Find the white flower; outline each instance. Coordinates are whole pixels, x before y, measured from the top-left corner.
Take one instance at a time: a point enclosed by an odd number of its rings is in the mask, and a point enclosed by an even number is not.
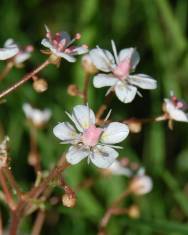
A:
[[[149,76],[144,74],[138,74],[130,75],[131,72],[134,71],[138,63],[139,63],[140,57],[138,53],[135,48],[122,49],[118,55],[114,41],[112,41],[112,46],[114,57],[108,50],[102,49],[98,47],[96,49],[92,49],[89,53],[93,62],[97,68],[99,70],[106,73],[100,73],[95,76],[93,81],[94,87],[99,88],[108,86],[111,88],[107,91],[107,95],[111,90],[114,90],[116,95],[121,102],[125,103],[130,103],[134,98],[138,92],[137,87],[144,89],[156,89],[157,85],[156,81]]]
[[[76,47],[72,45],[75,41],[75,40],[79,40],[81,36],[80,34],[76,34],[75,36],[72,40],[67,32],[59,32],[54,35],[56,36],[52,36],[50,31],[47,26],[45,26],[46,32],[46,38],[42,39],[41,44],[46,47],[54,54],[58,57],[61,57],[65,59],[70,62],[75,62],[76,60],[75,55],[80,55],[88,52],[87,46],[85,45],[81,45],[83,46]]]
[[[66,156],[67,161],[71,164],[76,164],[80,162],[84,158],[88,157],[88,161],[90,161],[95,165],[100,168],[108,168],[115,160],[118,156],[118,152],[114,148],[121,148],[113,144],[119,143],[124,140],[127,136],[129,132],[127,125],[117,122],[113,122],[104,127],[96,127],[96,121],[95,116],[92,110],[88,106],[82,105],[78,105],[73,108],[72,115],[68,113],[67,114],[74,124],[76,128],[68,122],[64,122],[60,123],[54,127],[53,132],[55,136],[61,140],[65,144],[69,144],[73,145],[68,149]]]
[[[19,47],[17,43],[12,39],[9,39],[5,42],[3,50],[4,48],[8,48],[7,51],[7,55],[8,55],[8,51],[11,47],[12,53],[9,53],[11,55],[5,58],[7,59],[11,59],[14,64],[14,65],[18,66],[27,60],[31,57],[31,52],[33,51],[33,47],[30,45],[29,45],[24,48]],[[3,49],[0,49],[0,58],[1,56],[1,50]]]
[[[184,112],[187,110],[188,110],[188,103],[187,105],[184,101],[177,99],[178,98],[174,95],[173,95],[169,98],[171,99],[164,99],[164,107],[165,111],[169,116],[170,119],[177,121],[184,122],[188,122],[188,113]]]
[[[129,187],[129,190],[133,193],[137,195],[141,195],[146,194],[150,192],[151,192],[151,191],[153,187],[153,183],[151,177],[144,175],[137,175],[139,176],[135,176],[132,180]]]
[[[112,165],[106,170],[109,170],[112,174],[117,175],[123,175],[128,177],[132,176],[133,173],[131,169],[122,165],[120,161],[116,160],[112,163]]]
[[[44,125],[44,124],[48,122],[51,116],[51,111],[48,109],[46,109],[42,111],[38,109],[33,108],[30,104],[26,103],[23,106],[23,110],[27,118],[32,121],[32,122],[36,127],[40,127]]]
[[[5,43],[3,48],[0,48],[0,60],[5,60],[9,59],[13,57],[19,52],[19,48],[18,48],[17,44],[14,43],[13,39],[8,39]]]

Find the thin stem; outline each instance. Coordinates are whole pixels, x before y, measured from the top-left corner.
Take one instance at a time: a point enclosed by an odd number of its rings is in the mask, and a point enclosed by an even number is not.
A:
[[[30,152],[28,161],[30,165],[32,165],[34,167],[36,175],[37,175],[37,173],[41,171],[40,155],[38,150],[37,141],[37,130],[34,126],[33,129],[31,126],[30,131]]]
[[[34,224],[31,235],[40,235],[41,230],[45,219],[45,212],[40,210],[38,213],[35,221]]]
[[[9,235],[16,235],[17,233],[18,228],[20,220],[21,219],[19,215],[15,210],[13,213],[12,211],[12,218],[11,222]]]
[[[84,104],[87,104],[88,100],[88,90],[89,82],[90,74],[86,72],[85,73],[84,87],[83,90],[83,100]]]
[[[104,104],[101,105],[96,113],[96,118],[98,121],[99,123],[100,121],[100,120],[103,114],[111,102],[113,96],[113,92],[111,92],[106,96]]]
[[[6,65],[1,74],[0,75],[0,81],[4,79],[9,73],[13,67],[14,64],[12,64],[14,63],[9,61]]]
[[[16,206],[13,200],[11,193],[10,193],[8,188],[7,185],[6,180],[3,174],[2,169],[0,169],[0,183],[2,187],[3,191],[5,195],[6,201],[11,210],[15,210]]]
[[[49,60],[47,60],[44,62],[38,67],[30,73],[26,75],[19,81],[14,84],[10,87],[4,91],[0,93],[0,99],[1,99],[6,96],[10,93],[17,89],[17,88],[21,86],[30,79],[36,74],[48,65],[50,64]]]
[[[1,211],[0,213],[0,235],[3,235],[3,224]]]
[[[99,227],[99,233],[97,234],[105,234],[105,229],[107,225],[108,224],[110,219],[113,214],[118,214],[119,211],[124,212],[124,213],[128,211],[125,209],[116,208],[122,201],[122,200],[130,194],[130,192],[131,191],[127,190],[123,192],[112,204],[106,211],[104,215],[101,220]]]

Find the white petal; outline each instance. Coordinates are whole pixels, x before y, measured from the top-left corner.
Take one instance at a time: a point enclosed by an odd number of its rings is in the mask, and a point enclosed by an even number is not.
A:
[[[128,136],[129,132],[128,126],[125,124],[117,122],[111,122],[104,131],[100,139],[101,142],[107,144],[114,144],[118,143],[122,141]]]
[[[76,126],[79,131],[83,132],[83,130],[89,128],[89,126],[95,124],[95,115],[93,111],[86,105],[78,105],[74,107],[72,114],[72,119],[74,122]]]
[[[7,48],[0,48],[0,60],[4,60],[14,57],[19,51],[18,47],[9,47]]]
[[[121,50],[118,57],[120,62],[126,59],[130,59],[131,61],[131,68],[134,70],[139,62],[140,61],[140,57],[139,54],[135,48],[129,48]]]
[[[20,52],[22,53],[18,53],[15,58],[14,60],[16,64],[18,64],[22,63],[31,57],[31,53],[25,52]]]
[[[165,98],[166,110],[169,114],[171,118],[177,121],[184,122],[188,122],[188,114],[187,114],[183,111],[179,109],[177,109],[171,101],[172,100],[166,99]]]
[[[118,160],[115,160],[112,164],[108,169],[109,170],[113,173],[111,174],[117,175],[121,175],[128,176],[128,177],[132,176],[132,172],[129,168],[125,167],[124,168]]]
[[[95,77],[94,75],[93,83],[94,87],[99,88],[107,86],[114,86],[118,80],[113,76],[109,74],[110,75],[104,74],[100,74],[102,73],[98,74]]]
[[[89,151],[85,149],[80,148],[75,146],[71,146],[68,151],[66,155],[66,158],[69,163],[73,165],[79,163],[82,159],[86,158],[89,154]]]
[[[79,135],[76,132],[76,131],[73,126],[70,123],[66,122],[62,122],[64,123],[60,123],[53,128],[53,132],[56,137],[63,141],[66,141],[71,143],[73,141],[71,140],[75,140]]]
[[[74,55],[79,55],[84,54],[88,52],[88,48],[86,48],[82,46],[78,47],[77,47],[73,50],[74,51],[70,53]]]
[[[52,47],[50,50],[58,57],[64,58],[66,60],[70,62],[75,62],[76,60],[77,59],[73,56],[63,52],[59,52],[57,49]]]
[[[4,47],[13,47],[11,46],[16,47],[14,46],[18,47],[17,46],[13,39],[11,38],[10,38],[6,40],[4,44]]]
[[[43,40],[42,38],[41,44],[46,47],[50,49],[53,47],[49,40],[45,38]]]
[[[93,164],[100,168],[108,168],[115,160],[118,156],[118,152],[112,148],[107,146],[101,146],[97,145],[96,147],[90,155],[89,157]]]
[[[121,101],[124,103],[129,103],[135,98],[137,90],[137,88],[133,86],[129,85],[126,84],[122,82],[118,82],[115,87],[115,91],[116,95],[119,99]]]
[[[27,118],[31,118],[32,117],[33,109],[31,105],[27,103],[24,103],[22,109],[23,107],[23,110]]]
[[[151,79],[153,78],[149,76],[144,74],[136,74],[134,75],[129,75],[129,83],[132,83],[130,84],[135,85],[143,89],[156,89],[157,87],[157,81],[153,79]]]
[[[97,68],[97,69],[105,72],[109,72],[112,71],[112,67],[113,68],[115,63],[114,58],[111,53],[107,50],[102,49],[98,48],[94,49],[92,49],[89,53],[90,56],[93,63]]]

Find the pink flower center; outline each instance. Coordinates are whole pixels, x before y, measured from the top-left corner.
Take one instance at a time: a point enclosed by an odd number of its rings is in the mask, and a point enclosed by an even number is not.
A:
[[[118,77],[118,78],[122,80],[126,79],[126,78],[129,74],[131,66],[130,61],[130,59],[124,59],[123,61],[119,63],[115,69],[113,70],[113,74]]]
[[[93,147],[94,146],[98,143],[102,130],[101,128],[97,128],[95,125],[91,125],[88,129],[85,130],[82,136],[82,140],[85,145]]]

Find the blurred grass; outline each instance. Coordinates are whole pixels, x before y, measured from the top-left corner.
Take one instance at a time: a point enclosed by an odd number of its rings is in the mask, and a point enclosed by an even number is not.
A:
[[[82,32],[82,42],[88,44],[91,49],[96,45],[110,49],[110,39],[114,39],[118,49],[131,46],[137,47],[141,55],[141,62],[136,70],[154,76],[158,81],[158,89],[150,92],[143,91],[143,99],[137,97],[132,104],[124,105],[114,98],[112,105],[113,110],[112,117],[116,120],[131,117],[150,117],[160,114],[163,98],[169,95],[169,91],[173,90],[179,96],[188,101],[188,89],[187,76],[188,72],[187,23],[188,4],[187,0],[170,1],[166,0],[110,0],[64,1],[36,0],[24,1],[20,2],[14,0],[10,1],[2,1],[0,12],[1,22],[0,42],[2,46],[7,38],[12,37],[21,44],[34,43],[36,49],[32,58],[23,69],[18,70],[14,69],[5,80],[1,82],[0,90],[4,89],[45,59],[45,56],[40,54],[40,41],[44,34],[44,23],[48,24],[53,32],[63,29],[73,34],[77,32]],[[139,204],[142,212],[140,220],[133,220],[126,217],[113,218],[109,225],[109,234],[144,235],[179,235],[188,234],[188,229],[186,224],[188,217],[188,195],[187,191],[188,169],[187,155],[188,151],[188,128],[186,124],[176,122],[174,131],[169,131],[166,124],[154,124],[145,126],[142,133],[130,136],[125,142],[125,147],[121,154],[144,164],[148,173],[154,178],[154,191],[143,198],[132,199]],[[67,119],[64,110],[71,111],[73,105],[82,102],[77,98],[68,96],[66,91],[68,85],[75,82],[81,89],[83,85],[83,72],[79,61],[73,65],[63,61],[59,69],[51,66],[42,72],[41,76],[47,79],[49,86],[48,91],[39,95],[33,90],[30,82],[8,97],[6,103],[0,106],[0,136],[9,135],[11,139],[11,145],[12,169],[23,188],[28,188],[34,179],[33,169],[27,165],[27,153],[29,145],[28,129],[22,109],[22,104],[27,101],[40,108],[48,107],[52,109],[53,115],[48,127],[37,134],[42,157],[42,164],[45,169],[52,167],[65,149],[52,134],[52,128],[57,122]],[[84,189],[78,193],[78,206],[74,209],[67,209],[60,206],[56,208],[51,208],[49,212],[49,218],[46,222],[42,234],[54,234],[54,227],[57,235],[62,234],[96,234],[98,223],[106,208],[126,186],[126,179],[122,177],[110,177],[112,178],[96,179],[95,185],[90,189]],[[96,168],[84,162],[65,172],[66,179],[74,188],[87,177],[95,178],[98,174]],[[105,89],[93,89],[90,81],[89,96],[89,105],[96,110],[103,101]],[[32,219],[26,219],[22,227],[23,231],[28,232],[32,223]],[[0,65],[0,70],[4,69],[3,61]],[[8,219],[5,219],[4,223],[8,225]]]

